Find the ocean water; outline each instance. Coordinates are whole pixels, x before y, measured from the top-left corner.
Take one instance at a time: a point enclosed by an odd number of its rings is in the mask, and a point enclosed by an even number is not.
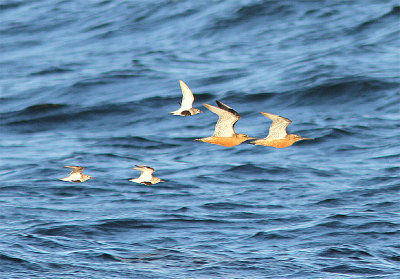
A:
[[[400,278],[400,5],[396,0],[371,1],[255,1],[141,1],[109,0],[75,1],[45,0],[37,1],[1,0],[0,5],[0,278],[275,278]],[[260,138],[267,136],[270,121],[261,115],[261,110],[281,115],[293,120],[288,132],[314,138],[283,149],[243,144],[230,148],[193,141],[212,134],[217,118],[201,104],[215,104],[217,99],[234,108],[242,117],[235,126],[237,132]],[[184,80],[196,95],[195,106],[206,112],[190,117],[173,116],[168,113],[178,108],[181,97],[178,79]],[[150,187],[129,182],[139,172],[131,169],[137,163],[156,168],[155,175],[167,181]],[[70,183],[58,180],[69,173],[64,165],[79,165],[96,178],[83,183]]]

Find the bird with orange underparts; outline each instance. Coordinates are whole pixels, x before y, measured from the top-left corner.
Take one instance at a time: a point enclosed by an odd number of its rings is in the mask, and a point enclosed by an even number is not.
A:
[[[170,114],[184,116],[191,116],[202,112],[198,108],[193,108],[194,96],[192,92],[188,86],[181,80],[179,80],[180,85],[183,97],[182,98],[181,106],[178,110],[170,112]]]
[[[213,136],[199,139],[196,139],[196,141],[206,142],[223,146],[228,147],[232,147],[238,145],[247,140],[256,139],[243,134],[237,134],[234,129],[235,124],[241,117],[237,112],[227,105],[219,101],[216,101],[218,107],[213,106],[208,104],[204,104],[204,106],[219,116],[218,122],[217,122]]]
[[[62,178],[60,180],[66,181],[80,183],[78,182],[83,182],[90,179],[92,179],[95,177],[90,177],[92,176],[82,174],[82,169],[83,171],[84,167],[78,166],[64,166],[65,168],[69,168],[73,169],[69,175],[68,177]]]
[[[131,169],[142,171],[141,172],[140,177],[133,179],[128,180],[137,183],[148,185],[151,185],[156,184],[160,182],[165,182],[165,181],[153,176],[152,174],[154,173],[155,169],[147,166],[139,165],[135,165],[137,166]]]
[[[287,134],[286,128],[292,122],[290,119],[273,114],[264,112],[260,113],[269,118],[273,121],[269,129],[269,133],[267,137],[263,139],[258,139],[254,141],[250,142],[251,144],[269,146],[277,148],[284,148],[290,146],[296,142],[302,140],[310,140],[313,138],[307,138],[294,134]]]

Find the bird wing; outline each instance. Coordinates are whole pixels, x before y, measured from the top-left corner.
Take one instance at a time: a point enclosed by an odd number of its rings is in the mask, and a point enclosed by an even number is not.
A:
[[[141,173],[138,179],[142,180],[143,181],[151,181],[152,175],[153,172],[154,174],[155,169],[152,168],[147,166],[137,165],[136,164],[137,169],[141,171]]]
[[[78,166],[64,166],[65,168],[69,168],[73,169],[70,174],[71,175],[75,173],[77,173],[81,174],[83,169],[84,169],[84,167]]]
[[[214,135],[212,136],[219,137],[230,137],[234,135],[235,133],[234,126],[236,122],[240,119],[240,115],[230,107],[225,104],[221,103],[223,102],[216,101],[219,107],[216,107],[208,104],[204,104],[204,106],[214,113],[218,115],[220,117],[219,118],[215,127]]]
[[[191,109],[194,101],[194,96],[192,92],[188,86],[181,80],[179,80],[180,86],[181,86],[181,90],[183,95],[182,99],[181,108],[185,110]]]
[[[269,129],[269,132],[267,137],[265,138],[272,139],[282,139],[286,137],[287,133],[286,129],[288,125],[293,122],[290,119],[273,114],[264,112],[260,112],[266,117],[267,117],[272,120],[272,123]]]

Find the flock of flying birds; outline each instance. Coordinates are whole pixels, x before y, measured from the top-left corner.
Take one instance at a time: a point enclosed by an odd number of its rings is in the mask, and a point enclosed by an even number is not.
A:
[[[277,148],[284,148],[290,146],[296,142],[302,140],[309,140],[313,138],[307,138],[294,134],[287,134],[286,128],[292,121],[287,118],[277,115],[264,112],[260,112],[266,117],[272,120],[267,137],[261,139],[257,139],[244,134],[236,133],[234,129],[234,125],[241,117],[237,112],[227,105],[219,101],[216,101],[218,107],[207,104],[202,104],[208,109],[219,116],[219,118],[216,124],[214,134],[210,137],[195,139],[197,141],[220,145],[226,147],[232,147],[240,144],[248,140],[255,140],[250,142],[251,144],[269,146]],[[190,116],[203,112],[199,109],[193,108],[194,96],[189,87],[180,79],[181,90],[183,95],[180,109],[170,112],[171,115]],[[155,170],[149,166],[137,165],[133,169],[141,171],[140,177],[128,180],[133,182],[147,185],[151,185],[165,181],[153,176]],[[78,166],[64,166],[73,169],[68,176],[59,180],[74,182],[83,182],[95,178],[81,173],[84,167]]]

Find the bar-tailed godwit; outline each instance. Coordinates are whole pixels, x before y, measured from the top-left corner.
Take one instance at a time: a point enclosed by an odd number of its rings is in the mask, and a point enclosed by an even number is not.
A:
[[[204,106],[219,116],[218,122],[217,122],[213,136],[199,139],[196,139],[196,141],[206,142],[223,146],[228,147],[232,147],[238,145],[247,140],[255,138],[250,137],[245,134],[237,134],[234,129],[235,124],[241,117],[237,112],[227,105],[219,101],[216,101],[218,107],[213,106],[208,104],[204,104]]]
[[[251,144],[269,146],[277,148],[284,148],[290,146],[296,142],[302,140],[310,140],[313,138],[307,138],[294,134],[287,134],[286,128],[292,122],[290,119],[273,114],[264,112],[261,112],[264,116],[271,119],[272,123],[269,129],[269,133],[267,137],[263,139],[258,139],[254,141],[250,142]]]

